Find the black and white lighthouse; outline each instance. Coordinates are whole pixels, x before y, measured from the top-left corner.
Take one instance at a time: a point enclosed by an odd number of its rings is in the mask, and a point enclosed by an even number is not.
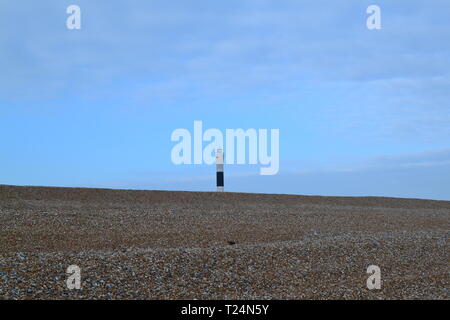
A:
[[[219,192],[223,192],[224,190],[224,171],[223,173],[224,165],[224,160],[223,153],[222,149],[217,149],[216,154],[216,179],[217,191]]]

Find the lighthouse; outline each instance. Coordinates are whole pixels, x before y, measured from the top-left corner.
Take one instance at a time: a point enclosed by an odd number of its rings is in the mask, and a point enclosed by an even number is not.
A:
[[[223,170],[224,166],[224,158],[222,149],[218,148],[216,152],[216,180],[217,192],[223,192],[224,190],[224,174]]]

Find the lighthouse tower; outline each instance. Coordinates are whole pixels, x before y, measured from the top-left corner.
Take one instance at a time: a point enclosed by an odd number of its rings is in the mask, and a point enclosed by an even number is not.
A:
[[[223,192],[224,190],[224,174],[223,170],[224,166],[224,158],[222,149],[218,148],[216,152],[216,178],[217,192]]]

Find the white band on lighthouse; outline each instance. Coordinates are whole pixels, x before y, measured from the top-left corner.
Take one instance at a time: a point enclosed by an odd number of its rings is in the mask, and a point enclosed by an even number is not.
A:
[[[217,149],[216,154],[216,181],[217,191],[221,192],[224,191],[224,175],[223,171],[224,165],[224,160],[223,153],[222,149]]]

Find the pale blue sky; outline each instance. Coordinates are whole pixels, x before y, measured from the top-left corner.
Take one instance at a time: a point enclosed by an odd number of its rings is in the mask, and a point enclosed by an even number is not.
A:
[[[71,186],[210,191],[215,189],[215,166],[175,166],[170,159],[172,131],[178,128],[192,129],[194,120],[202,120],[205,128],[280,128],[280,172],[274,176],[259,176],[259,166],[225,166],[225,186],[228,191],[330,195],[366,195],[450,199],[450,4],[449,0],[367,1],[363,0],[329,1],[282,0],[278,1],[112,1],[100,0],[42,1],[8,0],[0,3],[0,184]],[[380,5],[382,12],[382,30],[366,29],[366,8],[372,4]],[[71,3],[81,6],[81,30],[67,30],[66,9]]]

